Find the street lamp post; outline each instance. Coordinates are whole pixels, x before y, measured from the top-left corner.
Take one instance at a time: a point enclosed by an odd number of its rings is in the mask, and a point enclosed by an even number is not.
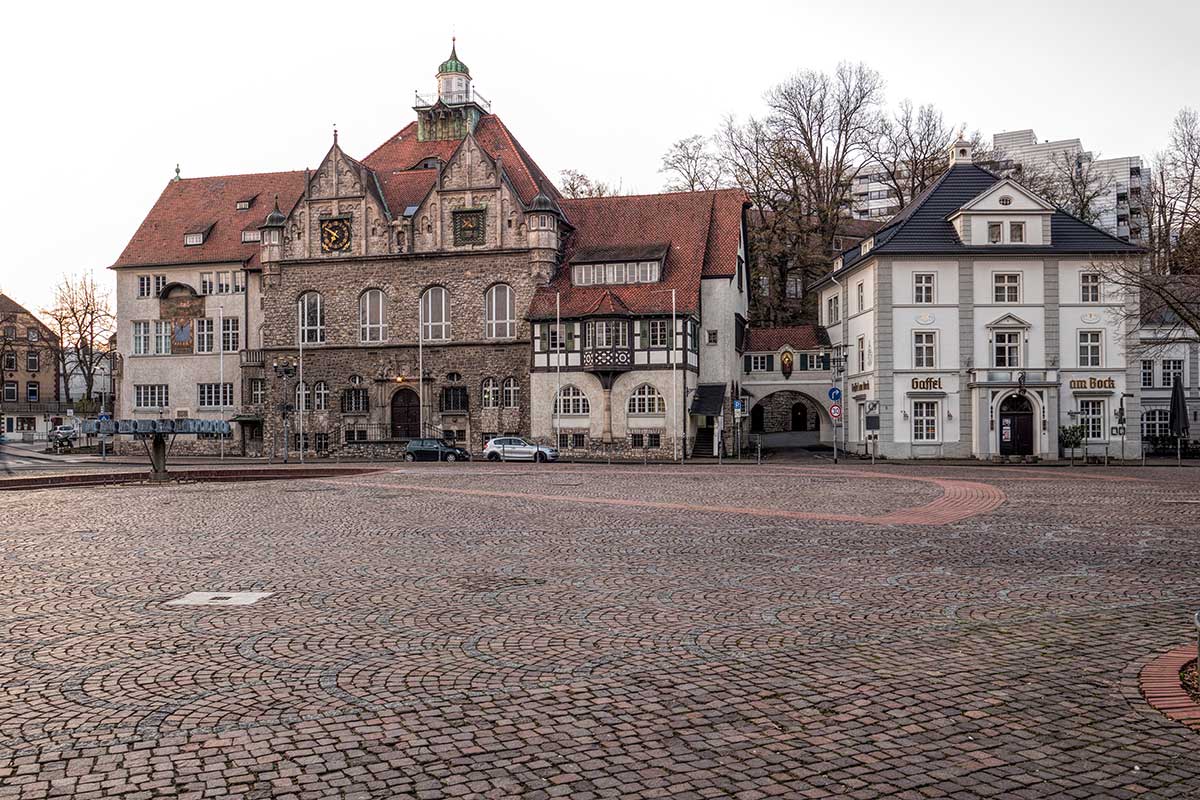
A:
[[[284,464],[288,463],[288,437],[289,433],[288,424],[288,416],[290,405],[287,401],[288,387],[288,380],[297,374],[297,363],[295,359],[285,358],[275,358],[272,364],[275,374],[283,381],[283,399],[280,404],[280,408],[283,425],[283,456]]]

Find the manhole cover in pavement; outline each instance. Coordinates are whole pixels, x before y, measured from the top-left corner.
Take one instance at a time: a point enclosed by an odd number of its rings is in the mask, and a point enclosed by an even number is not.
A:
[[[228,592],[191,592],[181,597],[166,602],[165,605],[172,606],[182,605],[201,606],[242,606],[251,605],[264,598],[271,596],[274,592],[236,591]]]

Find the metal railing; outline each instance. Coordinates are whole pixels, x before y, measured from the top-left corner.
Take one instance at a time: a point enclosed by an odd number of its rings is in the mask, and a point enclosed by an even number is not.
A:
[[[240,353],[240,363],[242,367],[253,366],[261,367],[265,365],[265,350],[242,350]]]
[[[435,96],[429,95],[423,95],[419,92],[415,92],[415,108],[428,108],[440,101],[447,105],[459,105],[474,103],[480,106],[486,111],[491,111],[491,103],[473,88],[469,90],[449,92],[444,93],[440,92]]]

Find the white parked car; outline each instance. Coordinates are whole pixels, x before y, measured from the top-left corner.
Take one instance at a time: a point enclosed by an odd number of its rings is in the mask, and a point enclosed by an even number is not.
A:
[[[484,457],[490,461],[511,460],[528,460],[540,462],[551,461],[556,461],[558,457],[558,450],[553,447],[532,443],[522,438],[509,436],[491,439],[486,444],[484,450]]]

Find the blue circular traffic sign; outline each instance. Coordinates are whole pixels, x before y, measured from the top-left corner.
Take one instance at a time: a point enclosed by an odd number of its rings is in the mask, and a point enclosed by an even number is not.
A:
[[[838,387],[834,386],[828,390],[828,396],[831,402],[836,402],[840,400],[842,396],[841,390]]]

